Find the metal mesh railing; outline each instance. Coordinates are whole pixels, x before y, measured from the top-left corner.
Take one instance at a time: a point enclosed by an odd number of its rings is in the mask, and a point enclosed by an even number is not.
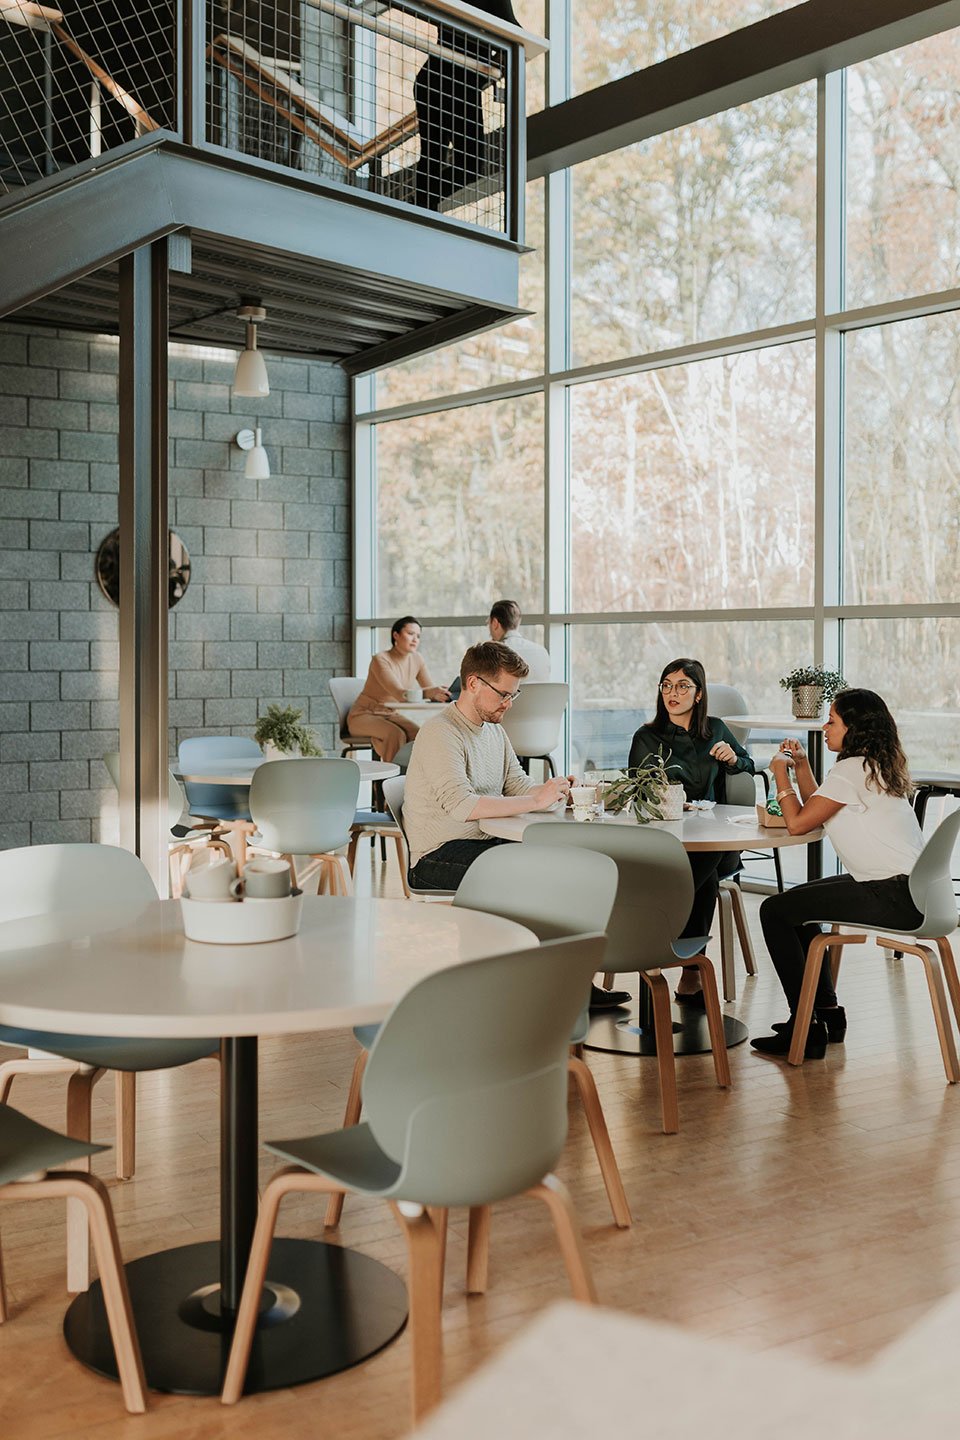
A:
[[[133,138],[158,129],[176,129],[177,108],[175,51],[178,14],[177,0],[69,0],[60,8],[27,0],[0,0],[0,193],[16,190],[83,160],[102,155]]]
[[[455,216],[498,232],[507,229],[508,113],[506,90],[512,76],[509,47],[446,16],[415,5],[396,6],[377,0],[356,4],[330,0],[211,0],[208,12],[207,139],[214,144],[308,174],[332,178],[356,188]]]

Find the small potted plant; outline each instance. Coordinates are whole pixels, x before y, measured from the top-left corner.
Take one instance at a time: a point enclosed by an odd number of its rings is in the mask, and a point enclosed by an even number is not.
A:
[[[683,785],[670,782],[668,771],[676,766],[668,766],[669,754],[658,753],[645,756],[639,765],[621,772],[620,776],[604,785],[604,807],[613,813],[619,813],[631,806],[639,824],[657,820],[675,820],[681,818],[685,794]]]
[[[258,718],[253,736],[268,760],[282,758],[321,757],[323,752],[317,744],[314,732],[302,723],[303,709],[270,704],[264,714]]]
[[[781,687],[792,692],[792,715],[799,719],[819,719],[822,715],[824,704],[845,688],[847,683],[839,671],[829,670],[820,665],[797,667],[778,681]]]

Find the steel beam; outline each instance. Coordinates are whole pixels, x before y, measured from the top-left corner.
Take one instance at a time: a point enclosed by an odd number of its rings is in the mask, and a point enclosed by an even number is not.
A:
[[[165,238],[136,250],[121,260],[119,303],[120,639],[119,652],[121,786],[120,791],[120,843],[140,856],[163,897],[167,892],[169,826],[167,736],[168,611],[167,410],[168,247]]]

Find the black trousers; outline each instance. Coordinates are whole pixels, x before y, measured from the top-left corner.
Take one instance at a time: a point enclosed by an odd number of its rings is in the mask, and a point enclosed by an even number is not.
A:
[[[760,906],[760,917],[765,941],[793,1015],[798,1005],[809,942],[822,930],[817,921],[866,925],[906,930],[920,923],[922,918],[910,895],[907,876],[901,875],[875,881],[857,881],[847,875],[822,878],[767,898]],[[829,1008],[838,1002],[827,962],[822,967],[815,999],[816,1008]]]
[[[447,842],[421,858],[416,867],[410,871],[409,881],[412,889],[443,889],[456,890],[467,870],[481,853],[495,846],[512,842],[493,837],[480,840],[467,839]]]
[[[713,852],[688,852],[695,888],[695,894],[689,918],[682,932],[682,937],[709,936],[719,891],[719,880],[735,875],[741,868],[740,852],[717,851]]]
[[[482,105],[482,91],[488,79],[440,57],[431,56],[417,74],[414,84],[414,96],[418,120],[420,154],[415,173],[415,204],[435,211],[443,200],[478,177],[483,167],[485,144]]]

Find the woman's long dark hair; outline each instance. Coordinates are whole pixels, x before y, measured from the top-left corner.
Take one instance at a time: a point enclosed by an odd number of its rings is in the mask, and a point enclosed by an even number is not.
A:
[[[402,617],[395,621],[391,628],[391,646],[395,645],[396,636],[405,629],[408,624],[416,624],[422,630],[422,625],[418,618],[412,615],[408,615]]]
[[[662,671],[658,685],[655,718],[646,725],[655,733],[664,734],[668,725],[673,723],[667,711],[662,693],[659,687],[667,677],[677,671],[682,671],[697,687],[699,697],[694,704],[689,731],[692,736],[703,739],[710,739],[711,733],[708,718],[708,698],[705,672],[701,661],[689,658],[678,658],[668,663]]]
[[[863,759],[868,781],[876,789],[898,798],[909,798],[913,790],[905,754],[901,746],[896,722],[883,699],[873,691],[861,688],[849,688],[839,692],[833,699],[833,709],[847,728],[838,759],[858,757]]]

